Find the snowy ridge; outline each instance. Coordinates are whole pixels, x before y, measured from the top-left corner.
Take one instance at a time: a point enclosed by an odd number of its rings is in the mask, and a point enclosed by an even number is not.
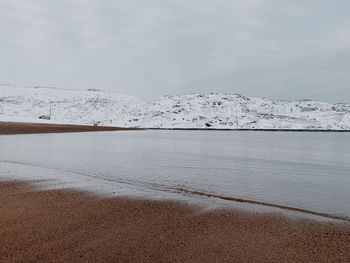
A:
[[[191,94],[160,97],[152,103],[145,103],[136,98],[97,90],[78,91],[44,87],[22,88],[6,85],[0,86],[0,121],[18,121],[60,123],[83,124],[89,125],[94,124],[127,127],[154,128],[200,128],[223,129],[273,129],[350,130],[350,104],[334,104],[318,102],[309,100],[289,101],[275,101],[253,97],[248,97],[236,94]],[[39,116],[46,115],[50,112],[51,107],[51,120],[39,120]]]

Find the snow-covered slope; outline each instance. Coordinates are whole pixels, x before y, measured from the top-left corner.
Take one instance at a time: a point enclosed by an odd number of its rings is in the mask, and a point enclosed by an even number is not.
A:
[[[206,127],[213,128],[235,128],[262,129],[350,129],[350,104],[330,104],[306,100],[296,101],[271,101],[271,100],[239,95],[215,94],[210,94],[202,95],[194,94],[190,95],[167,96],[159,99],[145,109],[141,114],[142,118],[139,122],[140,125],[146,127],[169,127],[202,128]]]
[[[133,113],[133,109],[137,109],[144,103],[133,97],[110,93],[98,90],[78,91],[44,87],[22,88],[18,88],[11,86],[0,87],[0,120],[13,121],[43,122],[38,118],[43,115],[49,115],[51,110],[51,123],[87,124],[100,123],[106,125],[118,125],[125,126],[129,119],[128,116]]]
[[[40,87],[30,88],[18,88],[11,86],[0,86],[0,121],[23,121],[38,122],[41,115],[48,115],[51,107],[51,120],[45,122],[60,123],[91,124],[98,122],[102,125],[109,125],[127,127],[166,128],[205,128],[228,129],[319,129],[350,130],[350,104],[331,104],[307,100],[293,101],[273,101],[266,99],[229,94],[193,94],[170,96],[164,96],[151,103],[145,103],[133,97],[96,90],[79,91]]]

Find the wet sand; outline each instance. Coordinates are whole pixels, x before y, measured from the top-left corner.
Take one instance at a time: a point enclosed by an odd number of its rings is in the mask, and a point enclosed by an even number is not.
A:
[[[131,130],[135,130],[133,129],[122,128],[116,127],[94,126],[72,125],[50,124],[28,123],[3,122],[0,122],[0,135],[21,134],[25,134],[48,133],[56,133],[79,132],[86,132],[109,131]]]
[[[345,225],[287,219],[278,215],[245,213],[240,211],[219,211],[203,212],[198,208],[187,206],[172,202],[162,202],[116,198],[102,198],[79,192],[56,190],[38,190],[25,183],[1,182],[0,189],[0,262],[350,262],[350,227]]]

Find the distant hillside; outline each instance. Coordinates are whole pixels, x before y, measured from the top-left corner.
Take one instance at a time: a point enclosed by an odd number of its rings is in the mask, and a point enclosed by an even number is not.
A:
[[[0,86],[0,121],[18,121],[87,124],[94,124],[127,127],[166,128],[194,128],[229,129],[316,129],[339,130],[350,130],[350,104],[331,104],[308,100],[290,101],[276,101],[234,94],[191,94],[161,97],[151,103],[145,103],[133,97],[97,90],[77,91],[43,87],[21,88],[10,86]],[[39,120],[40,115],[50,115],[51,107],[51,120]]]

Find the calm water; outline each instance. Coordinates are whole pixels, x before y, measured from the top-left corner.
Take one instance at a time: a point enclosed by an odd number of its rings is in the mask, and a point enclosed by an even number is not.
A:
[[[136,131],[126,132],[9,136],[0,136],[0,178],[41,179],[52,179],[54,187],[74,187],[109,194],[124,195],[135,193],[149,197],[163,197],[181,189],[269,202],[316,211],[350,216],[350,134],[334,133],[245,132],[181,131]],[[195,199],[199,197],[179,192],[172,195],[181,200],[183,197]]]

